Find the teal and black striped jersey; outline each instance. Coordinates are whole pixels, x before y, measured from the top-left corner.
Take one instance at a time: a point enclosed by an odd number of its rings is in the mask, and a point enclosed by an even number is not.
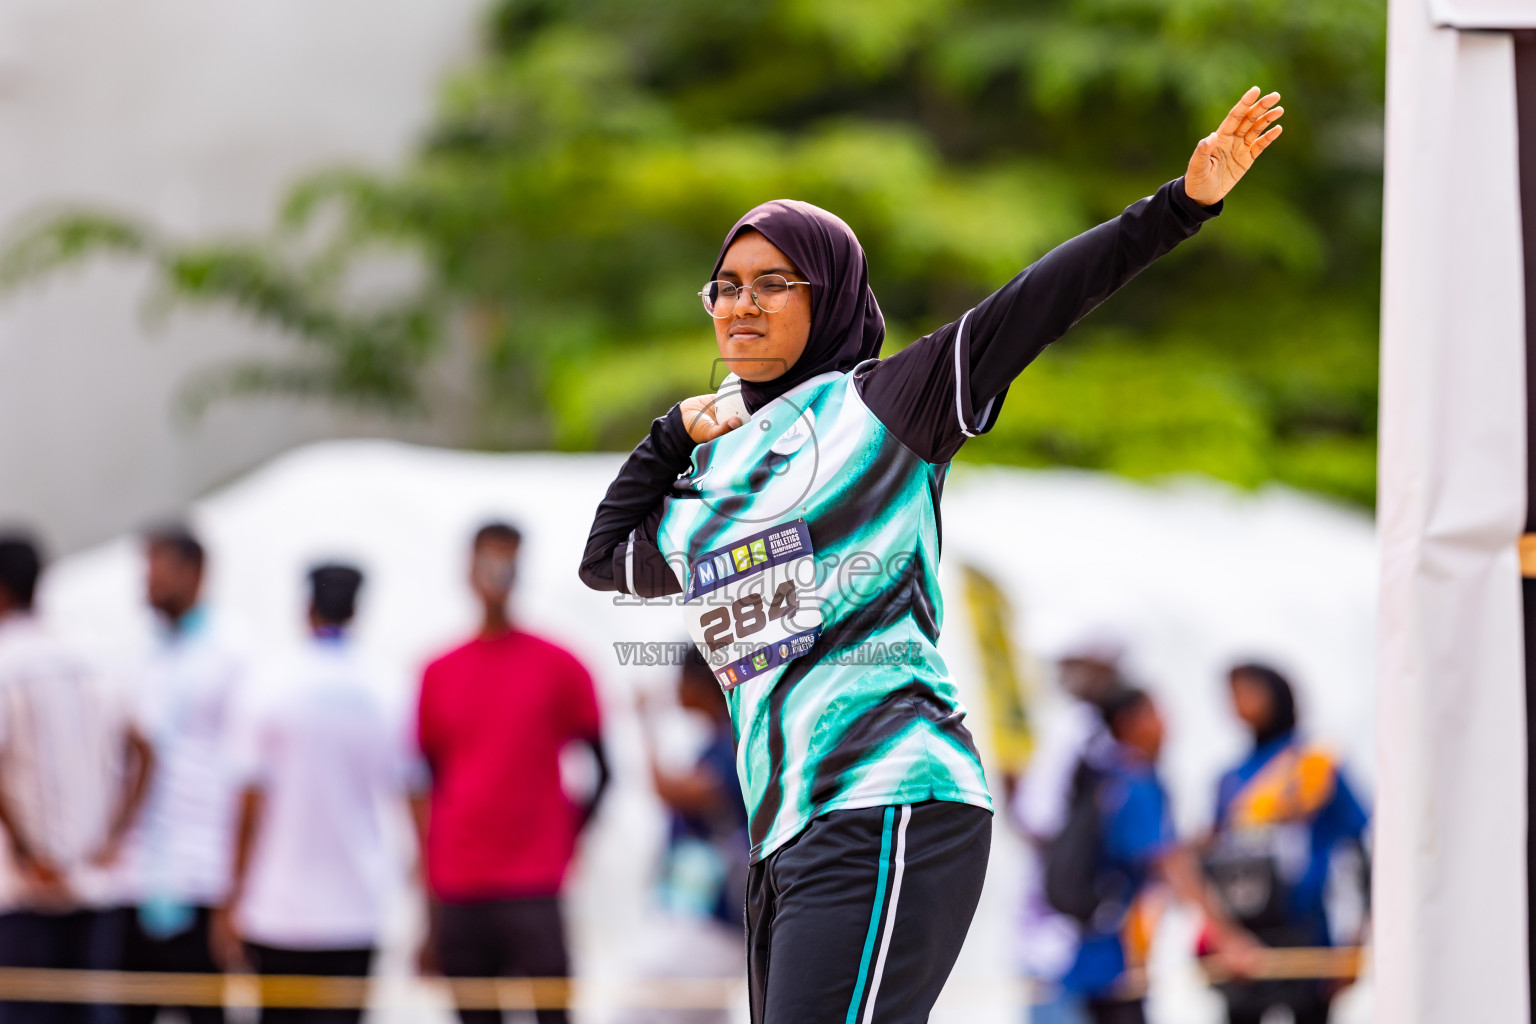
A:
[[[754,673],[749,663],[740,681],[723,679],[738,737],[737,764],[749,815],[753,860],[764,857],[799,833],[814,817],[831,810],[945,799],[991,809],[985,777],[950,675],[936,647],[943,611],[939,581],[939,498],[947,465],[928,463],[903,444],[868,410],[855,385],[855,372],[815,377],[763,407],[739,428],[694,449],[692,467],[665,502],[655,539],[684,574],[714,573],[708,554],[802,519],[807,526],[816,570],[798,580],[798,604],[820,607],[819,634],[808,651]],[[752,555],[745,552],[741,568],[750,568]]]
[[[791,840],[814,816],[834,809],[941,799],[991,807],[987,787],[951,680],[935,646],[943,613],[938,583],[939,498],[948,463],[967,439],[991,428],[1015,376],[1071,325],[1221,210],[1193,202],[1177,178],[1114,218],[1057,247],[962,317],[894,354],[846,372],[814,377],[759,409],[745,425],[695,448],[678,407],[658,419],[615,478],[597,511],[579,572],[592,588],[657,598],[720,583],[720,578],[814,562],[816,572],[799,594],[821,606],[820,626],[787,635],[775,615],[787,610],[769,594],[731,623],[736,633],[778,627],[783,640],[720,669],[738,732],[738,765],[749,808],[754,860]],[[802,560],[797,545],[807,536],[815,558]]]

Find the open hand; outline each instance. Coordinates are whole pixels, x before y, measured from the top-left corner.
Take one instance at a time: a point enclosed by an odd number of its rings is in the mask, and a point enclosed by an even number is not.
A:
[[[1248,90],[1228,114],[1218,129],[1198,143],[1185,173],[1185,189],[1190,198],[1203,205],[1211,205],[1222,199],[1244,175],[1258,157],[1281,133],[1283,128],[1276,123],[1285,110],[1277,105],[1281,96],[1276,91],[1260,98],[1258,86]]]
[[[716,394],[707,394],[684,399],[680,404],[684,425],[696,445],[706,443],[741,425],[742,421],[739,416],[731,415],[722,422],[717,419]]]

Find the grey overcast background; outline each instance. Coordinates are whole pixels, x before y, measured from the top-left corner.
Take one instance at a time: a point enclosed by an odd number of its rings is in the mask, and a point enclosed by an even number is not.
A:
[[[472,50],[479,0],[6,0],[0,7],[0,231],[39,208],[69,204],[104,205],[139,216],[170,232],[194,236],[266,230],[287,184],[305,172],[341,161],[382,167],[402,157],[429,116],[441,76]],[[293,444],[328,436],[401,434],[400,428],[287,401],[227,402],[192,424],[175,409],[177,392],[197,369],[273,342],[232,315],[180,312],[160,327],[143,320],[148,275],[130,264],[115,261],[68,273],[0,300],[0,525],[28,524],[59,554],[176,511],[189,499]]]

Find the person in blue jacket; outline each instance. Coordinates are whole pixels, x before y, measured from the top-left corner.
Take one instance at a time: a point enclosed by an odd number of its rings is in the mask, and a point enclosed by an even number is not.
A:
[[[1324,902],[1331,870],[1341,852],[1357,850],[1363,867],[1368,814],[1335,757],[1322,747],[1309,743],[1298,730],[1296,703],[1291,683],[1272,666],[1246,662],[1229,670],[1233,710],[1253,734],[1253,748],[1241,763],[1223,775],[1218,783],[1214,832],[1206,861],[1207,871],[1231,913],[1267,945],[1285,947],[1327,947],[1336,943]],[[1325,1024],[1338,985],[1324,980],[1231,983],[1222,987],[1228,1006],[1230,1024],[1257,1024],[1273,1007],[1289,1007],[1297,1024]]]

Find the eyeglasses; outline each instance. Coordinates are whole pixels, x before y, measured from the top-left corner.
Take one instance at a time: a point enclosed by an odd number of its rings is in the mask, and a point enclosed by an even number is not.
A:
[[[756,278],[748,287],[754,301],[760,310],[769,313],[781,311],[787,305],[791,286],[811,284],[806,281],[791,281],[778,274],[768,274]],[[725,280],[713,280],[699,294],[706,310],[713,317],[720,319],[731,317],[743,286]]]

